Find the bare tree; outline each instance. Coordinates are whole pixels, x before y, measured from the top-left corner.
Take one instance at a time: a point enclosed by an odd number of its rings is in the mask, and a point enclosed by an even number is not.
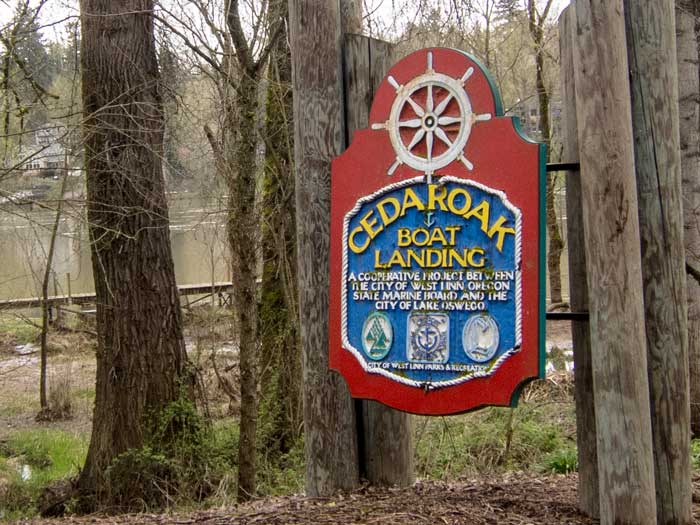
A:
[[[543,140],[548,144],[547,152],[548,160],[551,153],[550,96],[545,81],[545,28],[554,0],[547,0],[542,9],[538,8],[536,0],[528,0],[526,4],[530,34],[532,38],[536,69],[536,88],[539,106],[540,126]],[[547,174],[545,205],[546,205],[546,223],[549,240],[547,254],[547,261],[551,304],[562,303],[561,268],[561,257],[564,246],[559,226],[555,203],[556,181],[556,174]]]

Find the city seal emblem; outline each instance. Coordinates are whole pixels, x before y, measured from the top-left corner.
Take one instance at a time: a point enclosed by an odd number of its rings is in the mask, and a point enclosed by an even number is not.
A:
[[[433,314],[412,312],[408,317],[408,360],[412,362],[425,363],[446,363],[449,358],[449,316],[441,313]]]
[[[497,351],[500,339],[498,325],[492,316],[488,314],[480,314],[471,317],[467,322],[464,327],[462,339],[464,351],[469,358],[478,363],[484,363],[489,361],[493,358]]]

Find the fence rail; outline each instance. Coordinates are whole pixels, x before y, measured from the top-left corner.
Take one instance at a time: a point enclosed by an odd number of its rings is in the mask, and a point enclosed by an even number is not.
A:
[[[181,296],[185,296],[205,294],[232,292],[234,285],[230,282],[217,282],[210,283],[179,285],[178,289]],[[47,302],[50,307],[58,306],[66,304],[78,304],[95,303],[96,299],[95,293],[83,293],[79,294],[50,296]],[[24,298],[5,300],[0,300],[0,310],[29,308],[41,306],[42,299],[39,297]]]

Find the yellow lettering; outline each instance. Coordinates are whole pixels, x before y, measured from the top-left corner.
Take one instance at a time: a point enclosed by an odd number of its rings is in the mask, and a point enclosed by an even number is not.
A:
[[[395,250],[392,256],[387,264],[387,267],[390,267],[394,265],[398,265],[402,267],[407,267],[407,264],[399,250]],[[410,256],[411,250],[408,251]]]
[[[435,204],[439,204],[441,211],[448,211],[445,205],[444,201],[447,195],[447,188],[443,186],[439,186],[431,184],[428,189],[429,189],[428,202],[428,210],[436,210]]]
[[[405,247],[411,245],[411,233],[410,229],[406,228],[399,228],[398,233],[397,239],[397,243],[399,247]]]
[[[481,220],[481,230],[485,233],[489,232],[488,231],[489,218],[490,208],[488,201],[484,200],[475,208],[470,211],[464,215],[465,219],[468,219],[472,217],[475,217]]]
[[[515,234],[515,228],[504,228],[503,225],[506,221],[506,217],[501,216],[488,231],[487,235],[491,238],[498,232],[498,237],[496,246],[499,252],[501,252],[503,247],[504,240],[505,234]]]
[[[425,250],[427,258],[426,263],[426,267],[432,268],[441,267],[443,259],[442,255],[442,250],[434,249]]]
[[[469,266],[476,268],[480,268],[484,267],[485,263],[484,257],[485,253],[482,248],[473,248],[469,253],[468,258]],[[475,256],[480,256],[479,261],[475,260]]]
[[[389,265],[380,262],[380,250],[375,250],[375,269],[380,269],[389,267],[387,266]]]
[[[419,247],[426,246],[429,242],[429,234],[426,228],[419,228],[412,231],[412,240],[413,244]],[[423,239],[419,240],[419,238],[420,237]]]
[[[348,244],[350,248],[354,253],[359,254],[361,253],[368,247],[370,240],[368,237],[362,245],[356,244],[354,240],[355,236],[359,233],[362,233],[363,229],[359,226],[353,229],[348,238]]]
[[[412,250],[407,250],[407,267],[410,267],[413,261],[420,267],[424,267],[425,259],[425,251],[423,250],[419,252],[420,256]]]
[[[377,210],[385,227],[393,223],[399,216],[401,207],[398,199],[392,197],[388,197],[379,202],[377,206]],[[391,205],[393,208],[391,215],[387,214],[384,206]]]
[[[374,210],[369,210],[365,215],[359,222],[364,229],[367,233],[370,239],[374,239],[374,237],[383,230],[382,225],[375,229],[372,229],[376,226],[378,221],[376,217],[372,217]]]
[[[424,203],[422,202],[412,189],[406,188],[404,193],[404,197],[403,204],[401,212],[401,216],[405,215],[408,208],[416,207],[419,211],[424,211],[425,209]]]
[[[460,231],[461,231],[461,226],[449,226],[445,228],[447,231],[450,237],[449,245],[454,246],[456,243],[455,238],[455,234]]]
[[[447,205],[449,209],[453,214],[460,215],[464,215],[468,212],[471,205],[471,196],[465,189],[461,188],[454,188],[449,194],[447,200]],[[464,197],[464,204],[460,207],[456,207],[455,202],[459,196]]]
[[[437,228],[433,229],[430,238],[429,245],[433,245],[435,243],[440,243],[444,245],[447,245],[447,240],[441,228]]]
[[[464,250],[462,256],[458,251],[454,249],[450,249],[450,266],[453,267],[456,260],[462,268],[468,266],[468,250]]]

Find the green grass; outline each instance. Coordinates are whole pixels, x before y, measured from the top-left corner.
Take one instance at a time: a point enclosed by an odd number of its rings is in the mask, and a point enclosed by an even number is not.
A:
[[[0,491],[0,519],[14,519],[33,515],[36,511],[36,500],[45,486],[53,481],[74,476],[85,461],[88,443],[88,436],[54,429],[21,430],[10,434],[0,449],[0,477],[7,485],[5,490]],[[24,465],[29,466],[30,478],[23,480],[21,474]]]
[[[692,439],[691,442],[691,463],[692,469],[696,471],[700,471],[700,439]]]
[[[573,404],[569,402],[542,402],[538,403],[523,403],[517,408],[488,408],[464,415],[438,418],[417,418],[416,445],[416,460],[417,476],[424,478],[448,480],[466,476],[488,475],[501,473],[509,470],[533,472],[575,470],[576,465],[571,463],[571,450],[575,459],[575,422],[573,414]]]
[[[39,328],[27,321],[11,315],[0,315],[0,334],[4,334],[11,337],[17,345],[37,342],[40,332]]]

